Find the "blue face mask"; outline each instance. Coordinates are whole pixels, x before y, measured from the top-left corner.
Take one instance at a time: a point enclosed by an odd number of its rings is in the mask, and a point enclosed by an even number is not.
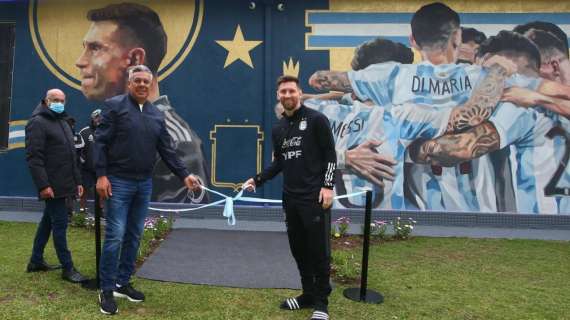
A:
[[[60,113],[64,112],[64,104],[59,102],[53,102],[49,104],[49,109],[56,113],[60,114]]]

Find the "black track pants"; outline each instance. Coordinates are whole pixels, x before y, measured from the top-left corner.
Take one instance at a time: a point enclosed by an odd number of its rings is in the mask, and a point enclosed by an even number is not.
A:
[[[303,290],[303,293],[313,297],[315,302],[315,308],[321,306],[325,308],[328,304],[328,297],[331,291],[330,278],[330,209],[324,210],[315,198],[315,201],[301,200],[283,194],[283,207],[285,211],[287,230],[291,252],[297,264],[300,273]]]

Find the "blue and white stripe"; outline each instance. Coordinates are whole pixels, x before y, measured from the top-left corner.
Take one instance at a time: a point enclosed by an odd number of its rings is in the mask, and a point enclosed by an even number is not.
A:
[[[22,120],[18,121],[13,121],[9,123],[8,149],[12,149],[23,148],[25,145],[25,127],[28,121]]]
[[[413,13],[335,12],[307,11],[307,26],[312,29],[306,36],[306,49],[351,48],[379,36],[408,45],[411,32],[410,23]],[[556,23],[565,33],[570,34],[570,13],[460,13],[461,26],[475,28],[490,36],[497,34],[500,30],[511,30],[517,25],[538,20]]]

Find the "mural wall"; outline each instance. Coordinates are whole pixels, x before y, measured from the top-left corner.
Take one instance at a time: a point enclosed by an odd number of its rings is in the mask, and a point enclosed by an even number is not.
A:
[[[275,79],[284,73],[300,77],[306,105],[326,113],[335,137],[339,167],[336,178],[336,194],[346,194],[365,187],[374,189],[374,208],[391,209],[570,214],[567,202],[570,180],[566,172],[566,118],[570,112],[570,63],[568,59],[569,3],[515,1],[471,3],[449,1],[445,3],[459,14],[462,32],[454,32],[454,23],[421,25],[411,41],[413,15],[429,1],[343,1],[339,0],[293,1],[102,1],[28,1],[0,2],[0,23],[16,27],[11,95],[8,113],[6,148],[0,152],[0,196],[36,196],[24,159],[24,126],[34,108],[49,88],[61,88],[67,95],[66,111],[76,119],[76,132],[89,125],[91,111],[102,107],[104,99],[125,92],[126,67],[144,62],[157,74],[159,81],[150,94],[153,101],[165,113],[167,127],[184,162],[207,185],[230,195],[241,183],[271,162],[271,127],[276,121]],[[205,194],[190,194],[159,160],[154,173],[154,201],[208,203],[211,199]],[[260,197],[281,198],[280,177],[258,191]],[[491,59],[497,54],[509,59],[518,70],[512,74],[494,73],[496,65],[504,62]],[[539,30],[540,25],[519,30],[519,35],[502,32],[538,20],[559,27],[555,30]],[[335,201],[335,207],[362,207],[365,201],[361,197]],[[422,13],[433,21],[443,21],[437,6]]]

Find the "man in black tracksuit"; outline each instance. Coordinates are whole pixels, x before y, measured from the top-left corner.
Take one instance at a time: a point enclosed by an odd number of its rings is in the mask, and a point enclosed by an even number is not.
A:
[[[97,179],[95,169],[93,152],[94,152],[95,131],[101,120],[101,109],[96,109],[91,113],[89,126],[81,129],[79,133],[83,142],[83,146],[79,150],[80,170],[85,191],[80,201],[80,211],[86,212],[86,202],[89,195],[89,191],[94,187]]]
[[[274,157],[272,164],[261,173],[245,182],[244,187],[249,190],[258,187],[282,171],[284,179],[283,192],[283,205],[286,215],[287,229],[291,251],[300,271],[303,293],[299,297],[286,299],[281,305],[282,309],[293,310],[314,307],[311,319],[328,319],[328,297],[331,291],[330,282],[330,208],[333,196],[334,173],[336,166],[336,158],[334,141],[327,118],[319,112],[303,106],[300,99],[302,94],[297,77],[281,76],[277,83],[277,96],[284,108],[284,117],[273,127],[272,134]]]

